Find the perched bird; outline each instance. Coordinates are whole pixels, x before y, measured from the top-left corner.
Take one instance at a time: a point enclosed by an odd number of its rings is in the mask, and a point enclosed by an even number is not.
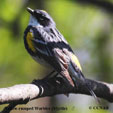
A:
[[[86,80],[82,72],[82,70],[79,62],[72,49],[61,33],[57,30],[56,25],[54,21],[50,15],[45,11],[36,9],[37,10],[30,9],[32,8],[27,8],[27,11],[31,14],[29,23],[24,33],[24,41],[25,47],[30,55],[38,62],[41,64],[45,65],[48,69],[49,66],[53,71],[48,75],[51,76],[55,71],[58,75],[59,74],[65,78],[67,83],[68,84],[73,85],[71,86],[76,87],[76,81],[80,81],[84,83],[84,84],[91,94],[93,96],[94,96],[96,100],[97,98],[95,94],[88,84],[87,85]]]

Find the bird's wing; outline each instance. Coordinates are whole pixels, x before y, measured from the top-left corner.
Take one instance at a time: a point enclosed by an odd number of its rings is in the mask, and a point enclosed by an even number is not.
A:
[[[61,50],[63,49],[56,48],[52,51],[54,51],[54,57],[56,57],[56,59],[59,64],[61,68],[60,74],[65,77],[66,77],[69,83],[70,83],[74,88],[75,84],[73,80],[68,71],[68,67],[69,69],[68,65],[69,67],[70,58],[66,55],[64,51],[65,51],[65,49]]]
[[[64,54],[63,50],[66,49],[70,51],[71,51],[71,49],[69,45],[67,44],[69,43],[65,43],[64,40],[63,41],[61,37],[59,37],[59,38],[53,35],[54,36],[52,36],[46,32],[41,28],[37,27],[39,28],[35,28],[31,29],[33,30],[34,37],[35,36],[32,40],[32,41],[35,46],[34,46],[37,51],[38,55],[39,53],[41,58],[42,58],[53,67],[54,67],[54,69],[62,75],[66,77],[70,84],[74,86],[73,82],[68,72],[68,60],[69,60],[67,56]]]

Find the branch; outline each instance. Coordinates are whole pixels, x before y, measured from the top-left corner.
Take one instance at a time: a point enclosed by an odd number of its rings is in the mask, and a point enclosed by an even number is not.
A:
[[[66,84],[63,78],[59,77],[54,77],[52,78],[47,78],[40,80],[35,80],[30,84],[24,84],[16,85],[11,87],[5,88],[1,88],[0,91],[0,104],[10,104],[1,112],[4,113],[9,113],[16,105],[21,104],[25,104],[30,101],[37,98],[48,96],[53,96],[57,94],[69,94],[67,93],[83,94],[90,95],[89,91],[87,89],[84,85],[84,84],[80,82],[76,83],[78,84],[77,88],[73,88],[73,87]],[[102,98],[110,102],[113,102],[113,84],[109,84],[104,82],[96,81],[88,79],[86,79],[87,82],[90,86],[97,96],[98,97]]]
[[[76,1],[80,3],[90,5],[88,4],[93,5],[94,5],[99,7],[105,10],[110,13],[113,13],[113,3],[109,2],[111,1],[103,0],[74,0],[76,3]]]

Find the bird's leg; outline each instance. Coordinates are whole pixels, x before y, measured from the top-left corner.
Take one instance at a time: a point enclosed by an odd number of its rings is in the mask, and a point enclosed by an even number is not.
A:
[[[44,79],[47,79],[51,77],[51,75],[52,77],[55,72],[55,70],[54,70],[47,75],[46,76]]]
[[[77,80],[76,79],[72,77],[72,79],[74,83],[74,86],[77,90],[78,88]]]

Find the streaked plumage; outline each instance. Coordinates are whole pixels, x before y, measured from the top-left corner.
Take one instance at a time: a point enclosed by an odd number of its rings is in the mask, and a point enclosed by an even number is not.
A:
[[[86,83],[84,75],[82,74],[82,70],[79,62],[73,51],[63,36],[56,28],[55,22],[53,20],[47,12],[40,10],[33,10],[29,8],[28,9],[28,10],[31,14],[30,20],[28,26],[25,31],[24,36],[24,40],[25,46],[27,50],[34,59],[41,64],[43,64],[52,68],[58,73],[62,76],[66,78],[68,84],[70,84],[74,87],[76,86],[76,82],[77,80],[82,81],[87,87],[91,94],[96,98],[95,94],[93,92],[88,85],[86,85]]]

